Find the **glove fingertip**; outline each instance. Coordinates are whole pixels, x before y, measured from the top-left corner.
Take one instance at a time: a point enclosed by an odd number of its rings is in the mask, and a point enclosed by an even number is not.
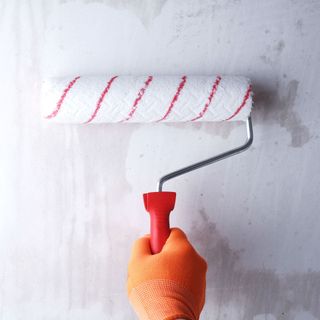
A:
[[[132,249],[132,255],[135,256],[151,255],[150,240],[150,236],[143,236],[135,241],[135,242]]]

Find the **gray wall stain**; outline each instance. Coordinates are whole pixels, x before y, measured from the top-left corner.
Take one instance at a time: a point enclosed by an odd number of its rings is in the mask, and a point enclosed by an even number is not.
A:
[[[270,65],[271,66],[275,66],[279,60],[280,57],[286,45],[284,41],[285,40],[280,39],[282,40],[277,41],[273,46],[269,45],[266,48],[265,53],[259,56],[260,60],[266,64]],[[270,30],[265,30],[265,33],[267,33],[266,31],[270,32],[268,31]]]
[[[308,127],[303,124],[299,115],[293,110],[298,90],[299,82],[296,80],[291,80],[288,84],[286,92],[282,97],[276,92],[268,92],[257,89],[254,98],[255,104],[255,108],[259,114],[257,118],[257,123],[278,123],[290,133],[291,137],[291,141],[290,146],[295,147],[293,148],[301,147],[309,141],[311,137]]]
[[[280,40],[275,46],[275,50],[279,53],[277,54],[281,54],[283,50],[285,47],[285,42],[282,40]]]
[[[273,65],[274,62],[273,61],[270,57],[264,54],[265,55],[260,55],[259,57],[261,61],[262,61],[266,64],[271,65]]]
[[[302,36],[306,35],[305,34],[303,30],[304,23],[302,19],[298,19],[295,23],[295,27],[298,33]]]
[[[291,320],[300,309],[308,312],[318,319],[320,318],[320,272],[297,273],[283,276],[278,275],[274,270],[262,269],[260,270],[256,269],[248,270],[242,267],[240,262],[241,250],[236,251],[231,248],[227,238],[220,233],[214,222],[211,221],[208,214],[203,209],[199,211],[200,218],[196,223],[195,221],[189,234],[191,241],[208,262],[207,285],[208,289],[207,298],[207,303],[212,303],[218,306],[218,310],[230,303],[237,303],[242,311],[238,319],[248,320],[252,320],[255,316],[263,314],[269,314],[280,320]],[[218,312],[213,319],[217,320],[225,318],[225,314]]]
[[[238,122],[234,122],[230,121],[226,123],[221,121],[222,122],[209,122],[187,123],[167,123],[166,126],[171,127],[177,129],[186,130],[190,129],[196,131],[200,130],[209,134],[213,136],[218,136],[224,139],[228,139],[233,130],[239,126],[243,126],[244,125]]]
[[[231,122],[231,121],[227,123],[214,123],[216,124],[208,123],[204,123],[203,126],[204,131],[214,136],[218,136],[224,139],[228,139],[233,130],[240,125],[240,126],[243,125],[235,122]]]
[[[139,19],[145,27],[149,27],[153,20],[158,16],[159,16],[167,0],[155,0],[151,1],[147,0],[119,0],[115,1],[111,0],[83,0],[84,3],[88,4],[95,3],[99,3],[104,4],[113,8],[120,10],[124,9],[130,12],[139,18]],[[75,1],[73,0],[60,0],[60,3],[65,3]]]
[[[283,107],[283,111],[280,115],[280,125],[286,129],[291,135],[292,140],[291,141],[291,147],[300,147],[309,141],[310,137],[309,130],[306,126],[302,124],[301,118],[292,110],[294,106],[295,101],[297,94],[299,82],[296,80],[289,81],[287,95],[282,99]]]

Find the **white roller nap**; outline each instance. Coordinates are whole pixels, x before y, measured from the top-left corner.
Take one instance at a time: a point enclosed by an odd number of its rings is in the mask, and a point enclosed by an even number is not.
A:
[[[110,123],[151,122],[176,122],[199,121],[234,121],[247,119],[251,111],[252,105],[252,92],[249,80],[244,77],[232,76],[113,76],[103,75],[105,76],[82,76],[59,78],[55,78],[45,81],[43,87],[43,116],[50,121],[66,123]]]

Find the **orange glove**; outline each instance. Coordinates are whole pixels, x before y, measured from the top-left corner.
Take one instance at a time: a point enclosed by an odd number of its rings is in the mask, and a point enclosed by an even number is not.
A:
[[[127,286],[129,299],[140,320],[169,320],[182,318],[183,319],[194,320],[199,319],[200,313],[203,307],[205,300],[205,290],[206,280],[205,280],[207,265],[204,259],[197,253],[188,240],[184,232],[177,228],[173,228],[161,252],[157,254],[153,255],[150,249],[150,237],[146,236],[141,238],[136,241],[133,247],[128,269],[128,277]]]

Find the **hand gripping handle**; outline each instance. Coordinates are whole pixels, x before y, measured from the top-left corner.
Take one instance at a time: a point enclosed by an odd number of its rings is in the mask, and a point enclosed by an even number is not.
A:
[[[145,208],[149,212],[150,216],[150,230],[151,238],[150,240],[151,250],[154,255],[160,252],[170,234],[169,216],[171,211],[174,209],[176,194],[175,192],[151,192],[143,195]]]

